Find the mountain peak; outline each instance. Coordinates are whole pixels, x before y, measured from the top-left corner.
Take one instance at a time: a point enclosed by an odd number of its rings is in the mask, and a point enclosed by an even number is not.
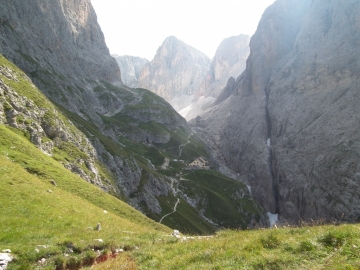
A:
[[[203,53],[175,37],[176,36],[168,36],[159,48],[154,58],[151,62],[144,66],[140,75],[138,87],[146,88],[154,92],[169,101],[178,95],[184,94],[193,94],[199,87],[202,79],[205,75],[210,66],[211,60]]]
[[[179,42],[182,41],[177,38],[178,37],[173,36],[169,36],[164,40],[163,44],[167,42]]]

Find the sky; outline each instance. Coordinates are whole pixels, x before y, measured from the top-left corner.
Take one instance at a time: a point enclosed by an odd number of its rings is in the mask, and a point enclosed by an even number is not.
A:
[[[265,9],[276,0],[91,0],[97,15],[99,23],[105,36],[105,40],[111,54],[137,56],[152,60],[157,50],[168,36],[174,36],[191,46],[206,54],[210,59],[214,56],[217,48],[223,39],[241,34],[253,35]]]

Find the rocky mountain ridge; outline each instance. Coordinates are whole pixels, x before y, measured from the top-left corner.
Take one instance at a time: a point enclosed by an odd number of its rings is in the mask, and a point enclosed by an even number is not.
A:
[[[219,166],[229,167],[238,178],[249,185],[255,197],[267,211],[279,214],[281,218],[292,222],[315,219],[350,221],[358,221],[359,212],[359,158],[358,109],[359,95],[357,90],[359,65],[359,23],[360,5],[358,1],[332,2],[318,0],[310,1],[278,0],[266,10],[250,43],[250,55],[244,73],[228,84],[215,106],[192,122],[195,130],[211,144],[213,152],[220,162]]]

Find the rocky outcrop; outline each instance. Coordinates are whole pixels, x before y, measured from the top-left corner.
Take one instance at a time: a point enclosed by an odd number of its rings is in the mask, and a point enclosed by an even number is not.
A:
[[[145,66],[141,72],[139,79],[138,87],[149,89],[166,100],[169,101],[177,96],[184,94],[189,95],[196,93],[203,82],[203,79],[210,66],[210,59],[204,54],[173,36],[166,38],[162,45],[158,50],[153,60]]]
[[[4,252],[3,250],[1,254],[0,252],[0,270],[6,270],[8,265],[12,260],[13,262],[13,256],[11,255],[11,251],[9,250],[4,250]]]
[[[359,115],[358,105],[360,96],[357,90],[359,66],[359,24],[360,5],[358,1],[310,1],[278,0],[266,10],[250,43],[251,52],[244,73],[237,78],[235,85],[224,94],[225,100],[221,101],[208,112],[193,122],[195,129],[211,141],[213,151],[220,157],[219,161],[231,168],[238,177],[250,186],[253,194],[267,211],[278,214],[289,221],[297,221],[301,219],[316,219],[357,221],[360,213],[359,200],[360,183],[359,174]]]
[[[132,87],[136,87],[138,83],[138,79],[141,71],[144,66],[150,62],[147,59],[139,57],[126,55],[122,56],[114,55],[112,55],[116,60],[119,66],[122,78],[123,83],[127,86]]]
[[[27,76],[5,60],[3,56],[0,56],[0,123],[8,125],[19,130],[38,148],[48,155],[52,156],[63,164],[64,167],[77,174],[85,180],[94,184],[107,191],[114,190],[109,180],[101,176],[96,164],[96,151],[84,134],[79,131],[62,115],[58,112],[55,108],[40,92]]]

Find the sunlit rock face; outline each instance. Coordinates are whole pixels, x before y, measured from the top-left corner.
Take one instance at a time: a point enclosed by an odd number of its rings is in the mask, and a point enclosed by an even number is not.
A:
[[[147,59],[139,57],[126,55],[122,56],[114,55],[112,55],[116,60],[119,66],[121,73],[123,84],[130,87],[136,87],[138,83],[138,79],[141,71],[144,66],[150,62]]]
[[[188,120],[190,120],[201,114],[205,109],[209,107],[220,94],[226,85],[230,77],[237,77],[245,70],[246,62],[250,52],[249,41],[250,43],[250,36],[245,35],[241,35],[229,37],[223,40],[219,46],[213,59],[209,70],[207,73],[203,83],[189,106],[178,112]]]
[[[238,77],[245,69],[246,65],[246,61],[249,55],[250,51],[249,42],[250,44],[250,36],[244,35],[238,35],[240,36],[235,36],[224,39],[219,46],[214,57],[212,61],[211,67],[208,73],[206,85],[205,93],[214,97],[218,97],[223,88],[225,87],[227,82],[230,77]]]
[[[317,219],[358,221],[360,214],[360,136],[359,132],[360,94],[358,90],[360,65],[360,2],[355,0],[341,1],[306,0],[302,1],[288,0],[278,0],[266,10],[250,43],[250,53],[245,72],[234,81],[230,82],[220,98],[211,109],[191,123],[195,130],[208,140],[221,165],[229,168],[243,181],[250,185],[253,194],[266,210],[290,221]]]
[[[149,89],[166,100],[169,101],[179,95],[183,94],[190,95],[195,94],[203,82],[203,79],[210,66],[211,60],[204,54],[173,36],[171,36],[166,39],[158,50],[153,60],[142,69],[137,87]]]

